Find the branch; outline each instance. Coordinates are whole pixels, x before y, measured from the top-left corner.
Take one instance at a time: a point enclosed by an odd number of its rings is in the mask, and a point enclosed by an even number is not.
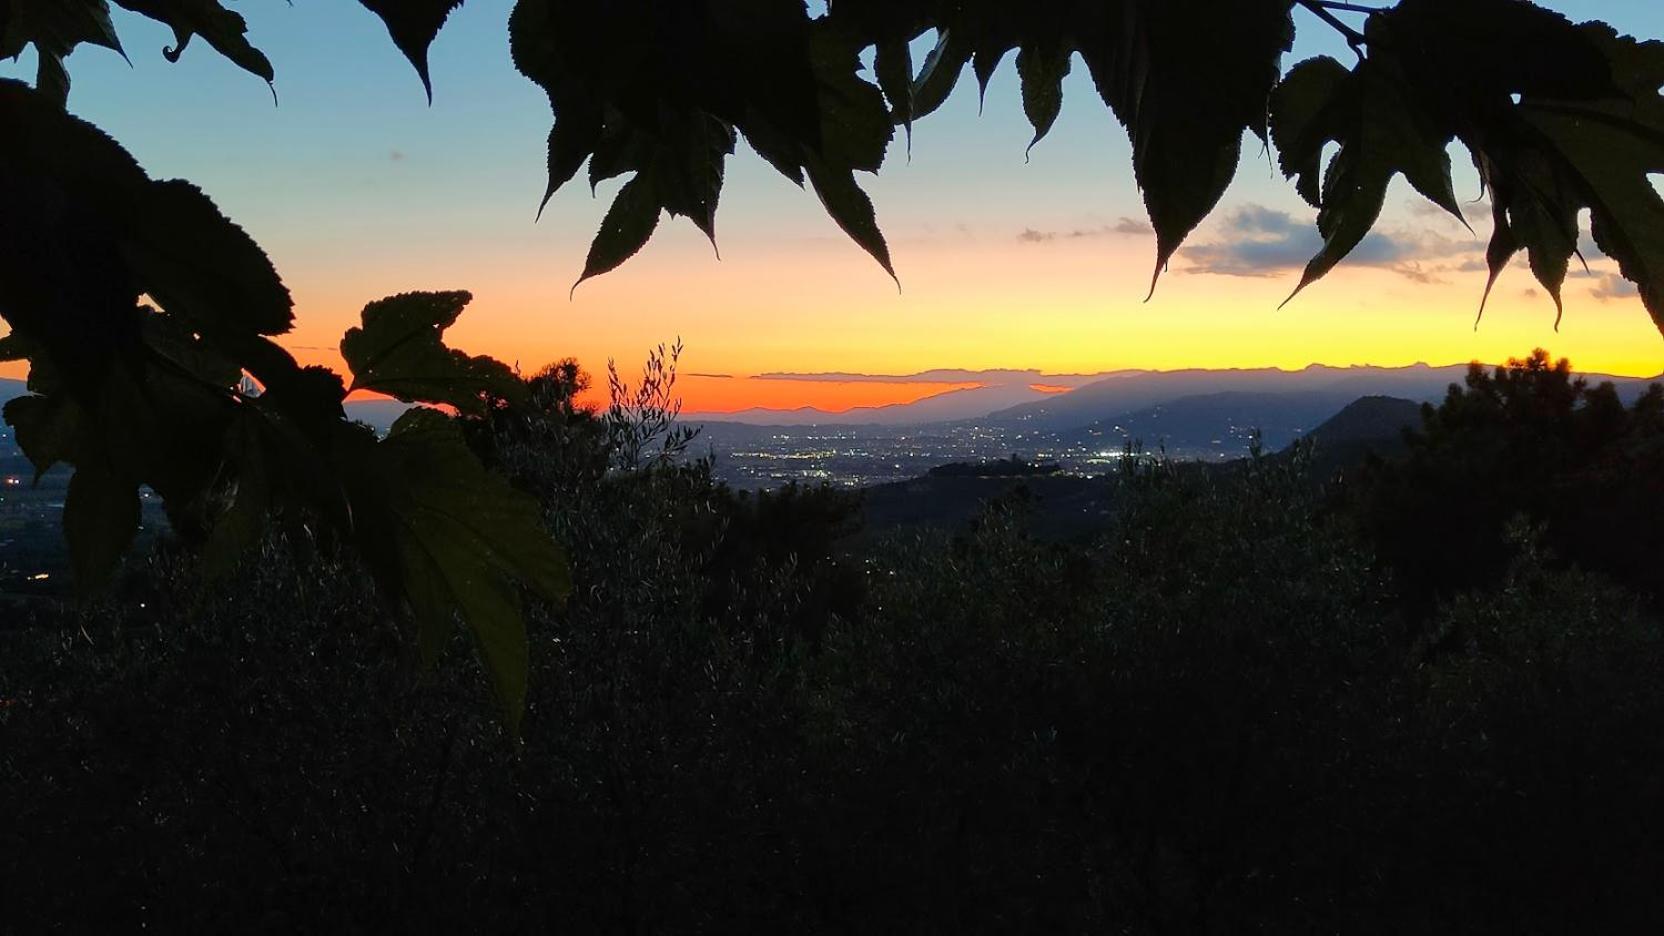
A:
[[[1383,11],[1383,7],[1373,7],[1347,2],[1338,2],[1338,0],[1317,0],[1317,5],[1326,9],[1360,13],[1373,13]]]
[[[1332,11],[1338,9],[1353,12],[1377,12],[1377,10],[1345,3],[1331,2],[1327,0],[1296,0],[1299,6],[1303,7],[1343,35],[1355,52],[1362,56],[1362,47],[1368,42],[1365,36],[1338,18]]]

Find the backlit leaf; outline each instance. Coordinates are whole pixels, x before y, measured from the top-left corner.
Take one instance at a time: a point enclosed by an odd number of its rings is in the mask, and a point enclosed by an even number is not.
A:
[[[1450,137],[1441,133],[1429,116],[1402,95],[1403,78],[1394,59],[1375,55],[1358,66],[1323,109],[1295,128],[1282,128],[1276,136],[1293,141],[1290,164],[1298,174],[1310,171],[1310,150],[1331,141],[1341,144],[1324,175],[1317,226],[1325,241],[1322,250],[1308,265],[1295,294],[1328,273],[1361,242],[1378,221],[1392,179],[1401,173],[1416,190],[1459,219],[1463,218],[1452,187],[1448,145]],[[1304,116],[1299,108],[1273,109],[1273,114]]]
[[[348,330],[341,343],[341,352],[355,378],[349,390],[366,390],[386,394],[403,401],[449,405],[468,413],[483,413],[492,399],[515,399],[523,390],[523,384],[507,366],[491,357],[476,357],[444,346],[443,333],[454,324],[472,297],[468,292],[407,293],[373,302],[362,309],[361,326]]]
[[[512,732],[517,732],[524,706],[528,665],[520,592],[522,586],[550,601],[561,601],[571,588],[565,555],[542,526],[537,502],[486,470],[468,448],[457,422],[441,413],[418,407],[401,417],[386,439],[363,451],[359,463],[351,467],[355,480],[353,503],[359,542],[386,585],[409,602],[424,648],[431,653],[444,644],[459,614],[475,640]]]

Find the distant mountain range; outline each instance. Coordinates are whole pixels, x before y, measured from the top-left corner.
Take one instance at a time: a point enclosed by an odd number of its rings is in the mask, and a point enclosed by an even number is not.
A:
[[[706,425],[707,437],[748,438],[764,427],[878,428],[887,430],[979,425],[1025,436],[1114,450],[1131,440],[1193,455],[1215,452],[1223,458],[1242,453],[1251,430],[1260,430],[1266,451],[1277,451],[1362,397],[1389,397],[1412,405],[1442,399],[1450,385],[1464,381],[1466,365],[1438,366],[1418,364],[1399,368],[1315,365],[1292,372],[1272,368],[1168,371],[1127,370],[1091,378],[1073,375],[1066,382],[1082,384],[1070,392],[1049,392],[1018,379],[980,388],[951,390],[910,403],[860,408],[834,413],[807,407],[794,410],[756,409],[724,414],[686,414],[685,423]],[[388,399],[348,402],[348,415],[384,431],[407,406]],[[1585,374],[1590,383],[1612,382],[1627,402],[1658,380]],[[26,392],[23,381],[0,379],[0,403]]]
[[[1312,366],[1294,372],[1271,368],[1251,369],[1152,371],[1126,371],[1053,398],[993,412],[984,417],[992,425],[1016,426],[1052,432],[1069,431],[1120,418],[1193,397],[1215,397],[1213,405],[1229,407],[1221,394],[1252,395],[1261,402],[1292,401],[1297,395],[1313,399],[1310,409],[1321,410],[1320,419],[1337,411],[1348,402],[1364,395],[1385,394],[1420,401],[1441,398],[1449,385],[1464,380],[1466,365],[1438,367],[1419,364],[1401,368]]]
[[[780,426],[828,425],[903,426],[956,422],[980,418],[996,411],[1043,401],[1057,393],[1037,390],[1025,383],[943,391],[911,403],[857,408],[833,413],[813,407],[789,409],[753,408],[737,412],[714,414],[687,414],[690,420],[709,423],[717,422]]]
[[[1253,369],[1156,371],[1132,370],[1109,374],[1066,393],[1045,393],[1025,384],[950,391],[911,403],[830,413],[810,408],[789,411],[756,409],[732,414],[689,414],[687,422],[704,424],[708,439],[737,441],[754,436],[764,427],[817,427],[830,431],[913,428],[927,431],[955,426],[981,426],[1033,440],[1114,452],[1133,440],[1152,450],[1160,446],[1185,457],[1237,457],[1245,452],[1252,431],[1259,431],[1265,451],[1278,451],[1362,398],[1392,398],[1392,420],[1422,403],[1442,400],[1450,386],[1464,381],[1467,365],[1437,366],[1419,364],[1401,368],[1311,366],[1301,370]],[[1585,374],[1590,383],[1612,382],[1627,402],[1658,380]],[[1384,404],[1369,404],[1362,412],[1385,412]],[[1015,405],[997,405],[1017,398]]]
[[[807,407],[791,410],[757,408],[733,413],[689,413],[687,419],[694,422],[782,426],[925,426],[933,424],[975,421],[992,426],[1064,433],[1113,422],[1188,398],[1215,397],[1213,405],[1232,408],[1222,394],[1256,394],[1267,403],[1273,394],[1298,409],[1331,412],[1362,396],[1385,395],[1421,403],[1441,400],[1449,386],[1464,381],[1467,365],[1434,366],[1418,364],[1400,368],[1314,365],[1294,372],[1274,368],[1164,371],[1132,370],[1108,373],[1067,393],[1045,392],[1024,383],[948,391],[910,403],[833,412]],[[1611,380],[1627,400],[1661,377],[1646,379],[1586,374],[1592,384]],[[1310,398],[1310,403],[1294,402],[1295,394]],[[1197,401],[1191,408],[1211,405]]]

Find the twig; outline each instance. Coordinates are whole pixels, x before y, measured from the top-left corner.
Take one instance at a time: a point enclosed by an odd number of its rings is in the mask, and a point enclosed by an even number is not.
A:
[[[1299,6],[1303,7],[1343,35],[1355,52],[1362,56],[1362,48],[1367,42],[1365,35],[1340,20],[1333,11],[1337,9],[1352,12],[1379,12],[1374,9],[1324,0],[1296,0]]]

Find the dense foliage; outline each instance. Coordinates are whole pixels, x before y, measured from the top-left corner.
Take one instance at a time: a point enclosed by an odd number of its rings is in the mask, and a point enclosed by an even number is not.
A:
[[[1300,476],[1300,460],[1257,459],[1224,474],[1129,460],[1113,521],[1085,542],[1043,542],[1027,533],[1021,497],[994,503],[970,531],[902,537],[852,553],[853,501],[825,488],[740,496],[717,484],[674,426],[674,350],[657,353],[638,392],[613,377],[613,407],[596,415],[572,403],[584,377],[568,362],[529,378],[443,343],[469,295],[413,292],[370,303],[340,346],[352,378],[300,365],[275,341],[292,327],[291,296],[259,246],[188,182],[151,179],[117,143],[69,113],[68,53],[83,43],[123,52],[107,0],[0,0],[0,55],[38,54],[36,83],[0,82],[0,360],[30,362],[30,392],[4,410],[33,466],[73,465],[63,517],[83,604],[7,603],[0,618],[0,877],[8,929],[353,930],[808,931],[1650,929],[1659,922],[1664,719],[1656,579],[1663,396],[1627,408],[1541,357],[1473,378],[1427,418],[1405,462],[1375,465],[1327,494]],[[668,211],[713,236],[726,161],[741,139],[785,176],[814,190],[834,221],[894,275],[875,209],[858,184],[971,70],[982,86],[1013,51],[1036,143],[1054,123],[1077,55],[1133,142],[1134,169],[1157,235],[1157,273],[1234,178],[1245,131],[1270,142],[1325,237],[1302,288],[1358,246],[1396,175],[1453,213],[1448,146],[1468,149],[1493,199],[1492,280],[1520,249],[1558,304],[1582,212],[1664,331],[1664,205],[1648,176],[1664,170],[1664,49],[1515,0],[1406,0],[1374,12],[1322,0],[872,0],[833,0],[815,17],[800,0],[518,0],[509,24],[515,64],[550,95],[549,194],[587,168],[591,184],[627,175],[591,248],[583,278],[614,269],[640,250]],[[269,83],[277,71],[221,0],[113,0],[175,30],[174,59],[196,38]],[[461,0],[365,0],[429,86],[426,49]],[[1282,65],[1301,9],[1345,33],[1360,59]],[[355,390],[419,403],[383,437],[347,420],[342,403]],[[145,487],[166,501],[171,534],[163,549],[127,561]],[[484,663],[496,708],[462,659]]]
[[[1423,604],[1500,578],[1515,551],[1507,536],[1511,523],[1524,522],[1540,528],[1544,544],[1561,555],[1602,571],[1636,591],[1660,600],[1658,558],[1664,555],[1664,538],[1656,519],[1664,516],[1664,389],[1656,384],[1626,409],[1610,384],[1592,386],[1572,375],[1569,361],[1552,362],[1542,350],[1490,370],[1473,364],[1464,387],[1453,387],[1440,407],[1425,406],[1422,427],[1409,435],[1410,455],[1400,462],[1370,464],[1350,494],[1369,534],[1399,571],[1400,588]]]
[[[414,668],[355,551],[281,527],[225,577],[208,577],[190,553],[164,551],[129,567],[118,588],[93,605],[7,609],[0,644],[0,873],[14,930],[147,925],[171,930],[721,932],[1647,931],[1662,919],[1658,823],[1664,820],[1664,641],[1656,611],[1606,576],[1599,553],[1569,564],[1528,521],[1499,531],[1507,567],[1425,609],[1397,597],[1403,569],[1296,459],[1259,458],[1223,471],[1133,460],[1116,480],[1116,515],[1093,537],[1050,543],[1029,535],[1022,496],[994,502],[970,529],[900,534],[860,554],[846,549],[855,502],[825,488],[737,496],[683,457],[661,405],[672,362],[657,355],[644,389],[617,393],[610,413],[572,405],[584,377],[569,361],[529,378],[515,402],[463,420],[471,449],[537,499],[549,528],[572,548],[572,599],[530,610],[531,681],[522,740],[506,744],[455,640],[434,670]],[[1460,411],[1481,436],[1536,418],[1595,447],[1664,440],[1660,426],[1586,428],[1599,402],[1546,410],[1532,393],[1498,391],[1488,374],[1427,418],[1426,437]],[[1514,452],[1423,447],[1405,465],[1449,462],[1505,471]],[[1559,383],[1541,362],[1519,364],[1494,380]]]
[[[786,177],[813,189],[837,224],[894,275],[888,247],[856,173],[880,170],[896,133],[940,107],[968,65],[982,86],[1013,51],[1036,143],[1060,114],[1063,82],[1078,55],[1133,143],[1133,168],[1156,233],[1158,274],[1235,177],[1245,132],[1275,146],[1282,169],[1317,211],[1324,242],[1300,288],[1340,263],[1377,221],[1389,183],[1398,175],[1457,217],[1447,150],[1456,141],[1470,152],[1493,201],[1492,281],[1520,249],[1557,304],[1585,208],[1600,249],[1617,260],[1664,331],[1664,202],[1648,176],[1664,170],[1664,45],[1622,37],[1601,23],[1578,25],[1523,0],[1405,0],[1377,10],[1323,0],[1051,0],[832,0],[814,16],[802,0],[517,0],[508,27],[514,64],[550,96],[549,195],[587,167],[591,185],[628,175],[601,224],[579,281],[615,269],[647,243],[664,213],[688,217],[713,240],[726,163],[740,138]],[[527,671],[521,589],[559,601],[566,565],[521,498],[461,445],[456,428],[430,409],[379,441],[346,421],[340,403],[353,388],[477,414],[519,389],[502,364],[447,349],[439,338],[467,302],[465,293],[412,294],[371,304],[341,347],[354,379],[299,365],[274,340],[292,327],[291,296],[260,248],[188,182],[151,180],[115,142],[69,114],[68,54],[83,43],[125,53],[107,0],[0,0],[0,56],[36,52],[35,86],[0,81],[0,312],[9,328],[0,360],[29,360],[33,393],[5,413],[36,466],[73,465],[64,523],[79,582],[96,588],[133,542],[142,487],[163,497],[176,530],[211,556],[231,559],[259,542],[271,517],[302,515],[355,547],[430,658],[459,616],[473,634],[511,726],[520,715]],[[221,0],[113,0],[116,6],[172,27],[176,60],[194,37],[267,83],[277,71]],[[364,0],[432,93],[426,50],[461,0]],[[1323,57],[1283,70],[1300,10],[1344,34],[1360,58],[1353,67]],[[915,68],[912,50],[932,36],[934,46]]]

